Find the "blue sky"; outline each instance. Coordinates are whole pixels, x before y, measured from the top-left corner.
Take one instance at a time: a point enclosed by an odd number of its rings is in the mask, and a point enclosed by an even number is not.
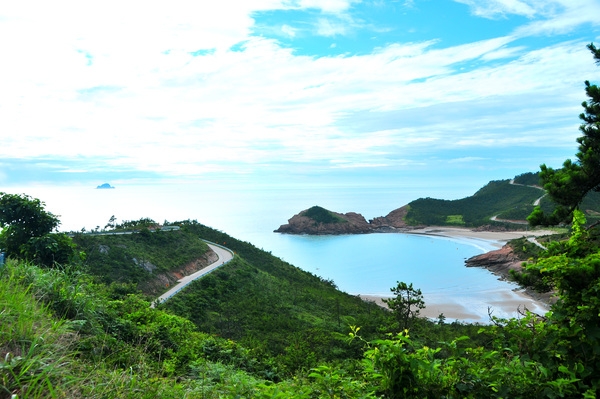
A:
[[[600,0],[414,0],[410,1],[340,0],[172,1],[168,3],[103,1],[99,3],[60,0],[56,2],[29,1],[5,3],[0,10],[0,187],[46,184],[96,185],[108,181],[116,185],[180,181],[270,182],[276,184],[343,182],[348,185],[397,184],[407,180],[430,186],[460,184],[471,193],[485,182],[537,170],[541,162],[556,167],[575,154],[584,80],[599,81],[600,72],[585,45],[600,40]]]

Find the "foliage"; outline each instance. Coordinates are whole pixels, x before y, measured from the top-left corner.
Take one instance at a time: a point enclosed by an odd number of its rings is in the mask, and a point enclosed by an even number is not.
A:
[[[448,215],[446,218],[446,224],[451,225],[464,225],[465,223],[462,215]]]
[[[543,194],[538,188],[510,184],[510,180],[501,180],[499,181],[491,181],[472,196],[457,200],[444,200],[429,198],[421,198],[409,203],[409,210],[405,219],[409,224],[416,225],[422,224],[429,225],[450,225],[459,223],[468,226],[478,226],[490,224],[504,225],[504,223],[490,221],[491,217],[495,216],[516,208],[525,209],[521,214],[524,218],[533,208],[533,202]]]
[[[399,324],[400,330],[404,330],[410,328],[415,318],[419,317],[420,310],[425,307],[421,290],[413,288],[412,283],[408,284],[401,282],[397,282],[397,286],[390,289],[390,290],[395,296],[391,298],[383,300],[392,311]]]
[[[66,263],[74,259],[75,251],[69,237],[64,234],[51,234],[51,232],[59,226],[60,222],[56,216],[44,209],[45,204],[38,199],[23,195],[0,193],[0,225],[3,229],[0,233],[0,247],[6,250],[8,256],[18,258],[33,260],[46,266],[52,266],[56,263]]]
[[[40,304],[33,298],[29,289],[18,284],[10,283],[4,279],[0,283],[0,313],[2,322],[0,324],[0,398],[10,398],[12,394],[21,397],[36,398],[61,397],[70,385],[77,383],[77,379],[72,377],[73,348],[77,339],[72,333],[68,322],[53,319],[47,305]],[[9,262],[6,267],[10,269],[13,263]],[[13,274],[11,280],[18,278]]]
[[[307,217],[311,219],[316,223],[321,223],[325,224],[330,223],[341,223],[348,222],[342,218],[330,211],[323,208],[319,206],[313,206],[302,213],[302,215]]]
[[[600,89],[597,85],[593,85],[586,81],[585,89],[588,100],[581,103],[585,111],[579,116],[583,122],[580,126],[580,131],[584,134],[576,139],[579,145],[575,163],[569,159],[565,161],[561,169],[554,169],[545,165],[541,165],[541,177],[544,188],[557,206],[552,214],[548,215],[538,208],[531,214],[529,220],[532,225],[554,225],[569,219],[573,211],[578,208],[586,195],[592,191],[600,192]],[[600,63],[600,55],[594,44],[587,45],[599,65]]]
[[[526,172],[528,173],[523,173],[517,176],[515,176],[514,181],[515,184],[525,185],[532,186],[540,186],[541,188],[541,183],[540,176],[539,172],[534,173],[532,172]]]
[[[50,233],[39,237],[33,237],[29,239],[27,243],[22,246],[21,251],[25,258],[42,265],[52,265],[59,264],[63,265],[82,260],[85,254],[77,252],[77,248],[70,237],[63,233]]]
[[[130,230],[155,228],[159,226],[157,222],[150,218],[141,218],[138,220],[125,220],[117,224],[115,223],[114,214],[106,225],[116,230]]]
[[[108,284],[112,282],[125,283],[135,283],[139,289],[147,289],[143,283],[150,281],[160,274],[175,270],[203,256],[208,249],[207,245],[195,235],[180,230],[174,231],[166,231],[158,230],[151,233],[146,229],[130,234],[75,234],[73,240],[79,250],[84,251],[86,255],[85,265],[89,273],[95,275],[103,282]]]

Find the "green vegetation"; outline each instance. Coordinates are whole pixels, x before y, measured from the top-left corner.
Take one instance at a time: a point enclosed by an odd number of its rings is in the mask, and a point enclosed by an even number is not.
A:
[[[510,180],[502,180],[498,181],[492,181],[478,191],[472,196],[457,200],[444,200],[429,198],[423,198],[410,202],[406,220],[410,225],[462,225],[470,227],[492,224],[505,226],[507,223],[491,221],[492,216],[496,216],[500,219],[523,220],[533,209],[533,202],[544,194],[541,190],[533,187],[510,184]]]
[[[540,173],[538,172],[534,173],[532,172],[528,172],[519,175],[514,178],[514,183],[516,184],[532,186],[537,186],[541,187],[541,182]]]
[[[61,233],[52,233],[60,224],[59,219],[51,213],[44,210],[44,203],[38,199],[34,199],[26,195],[7,194],[0,192],[0,250],[6,251],[6,255],[17,258],[31,260],[49,267],[59,264],[67,263],[74,260],[77,255],[69,237]]]
[[[313,220],[317,224],[321,223],[325,224],[330,223],[346,223],[347,221],[334,213],[319,206],[313,206],[302,213],[302,215],[307,217]]]
[[[382,300],[389,308],[392,311],[398,322],[401,330],[405,330],[412,327],[413,324],[419,314],[421,309],[425,308],[425,304],[423,300],[423,296],[421,290],[413,288],[412,283],[408,284],[401,282],[397,282],[397,286],[390,289],[395,296],[391,298]]]
[[[130,234],[74,234],[73,241],[86,255],[86,270],[104,283],[108,284],[112,282],[128,284],[134,284],[145,291],[148,284],[159,275],[175,270],[201,257],[208,250],[208,246],[196,235],[182,230],[172,231],[166,231],[158,230],[151,233],[146,227]],[[157,292],[150,290],[149,295]]]
[[[465,223],[462,215],[448,215],[446,218],[446,224],[451,225],[465,225]]]
[[[592,85],[589,81],[585,81],[587,100],[582,103],[584,111],[579,117],[583,122],[580,126],[580,131],[584,134],[576,139],[579,145],[575,163],[569,159],[564,162],[562,168],[556,170],[543,164],[540,168],[540,174],[543,186],[552,200],[556,205],[550,214],[539,206],[533,211],[528,219],[532,225],[553,225],[563,222],[569,221],[574,210],[579,209],[582,202],[589,192],[600,191],[600,89],[596,84]],[[591,52],[597,64],[600,65],[600,50],[591,44],[587,46]]]
[[[495,318],[490,326],[446,324],[443,315],[435,322],[416,317],[422,305],[420,290],[399,281],[391,303],[392,313],[336,290],[333,283],[302,271],[257,248],[193,221],[179,222],[181,231],[109,236],[111,240],[121,239],[140,250],[143,240],[169,241],[173,237],[200,237],[227,245],[236,251],[235,260],[192,285],[154,310],[140,293],[120,290],[87,273],[81,261],[45,270],[23,260],[10,259],[0,273],[0,398],[10,397],[163,398],[195,397],[202,398],[407,398],[596,397],[600,392],[600,374],[595,370],[600,356],[600,302],[597,297],[600,278],[598,235],[583,228],[584,216],[576,211],[572,234],[566,239],[547,243],[549,250],[536,253],[526,270],[559,293],[561,299],[545,317],[527,313],[520,319],[503,320]]]

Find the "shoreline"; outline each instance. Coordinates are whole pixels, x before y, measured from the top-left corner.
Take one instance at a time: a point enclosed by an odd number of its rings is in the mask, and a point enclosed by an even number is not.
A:
[[[505,290],[492,290],[485,292],[486,301],[465,303],[460,297],[450,297],[437,293],[423,293],[426,307],[420,311],[420,316],[436,320],[442,312],[449,322],[454,321],[481,323],[485,324],[489,323],[488,310],[491,310],[493,315],[500,317],[517,317],[524,308],[538,314],[544,314],[549,310],[549,306],[515,284],[515,288],[509,291]],[[413,234],[438,237],[453,240],[478,247],[485,253],[502,248],[508,241],[522,237],[533,238],[555,233],[549,230],[515,231],[475,231],[467,228],[438,226],[432,226],[404,231],[403,234]],[[387,307],[383,299],[393,297],[367,294],[361,294],[356,295],[364,300],[374,302],[383,307]],[[482,317],[483,312],[487,317]]]

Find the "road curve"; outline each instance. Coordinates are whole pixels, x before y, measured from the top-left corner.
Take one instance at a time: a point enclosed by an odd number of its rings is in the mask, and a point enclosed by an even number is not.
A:
[[[212,243],[205,240],[209,247],[217,254],[218,258],[217,260],[204,268],[190,275],[184,277],[177,281],[178,284],[157,298],[151,305],[152,308],[157,303],[161,303],[169,299],[193,281],[200,278],[232,260],[234,256],[233,252],[230,250],[217,244]]]

